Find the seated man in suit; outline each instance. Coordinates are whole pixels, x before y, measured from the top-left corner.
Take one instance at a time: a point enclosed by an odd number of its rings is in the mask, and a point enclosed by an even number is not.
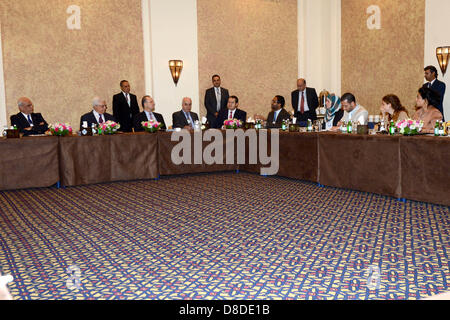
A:
[[[271,106],[272,110],[268,115],[266,124],[266,128],[281,128],[283,120],[290,119],[290,115],[284,108],[285,104],[285,100],[283,96],[278,95],[273,98]]]
[[[182,101],[182,110],[177,112],[173,113],[172,118],[173,128],[192,129],[194,128],[194,122],[198,120],[199,119],[197,114],[193,112],[191,112],[192,105],[192,101],[189,97],[185,97]]]
[[[86,121],[89,128],[93,125],[91,124],[95,124],[97,125],[105,122],[110,120],[116,122],[115,118],[110,114],[106,113],[107,107],[106,102],[107,101],[98,97],[95,97],[92,103],[93,107],[92,111],[83,115],[80,120],[80,131],[82,130],[82,126],[84,121]]]
[[[443,82],[438,80],[438,73],[437,69],[433,66],[428,66],[424,69],[425,73],[424,76],[427,81],[423,86],[424,87],[432,89],[439,93],[440,97],[440,100],[435,107],[440,111],[443,116],[444,114],[443,105],[445,94],[446,88],[446,84]]]
[[[317,119],[316,110],[319,104],[318,97],[315,89],[313,88],[306,87],[306,79],[297,79],[297,87],[298,89],[292,92],[291,95],[292,106],[294,110],[294,115],[297,119],[297,123],[304,122],[309,119],[313,121]]]
[[[139,108],[136,95],[130,93],[130,85],[127,80],[123,80],[120,82],[121,92],[113,96],[113,115],[115,119],[119,122],[120,126],[120,130],[124,132],[131,132],[133,125],[133,117],[139,113]]]
[[[18,98],[17,104],[20,111],[19,113],[10,117],[11,123],[12,126],[16,125],[20,132],[26,136],[36,134],[44,134],[48,129],[48,125],[40,113],[34,113],[34,108],[33,104],[30,99],[25,97]]]
[[[225,120],[230,119],[236,119],[240,120],[243,124],[245,124],[247,115],[246,112],[242,111],[243,110],[238,109],[239,104],[239,100],[237,96],[230,96],[228,100],[227,107],[227,109],[222,110],[219,114],[218,118],[217,119],[216,128],[222,128],[223,125]]]
[[[166,130],[166,126],[162,115],[158,113],[154,112],[155,108],[155,102],[151,96],[146,95],[142,99],[141,103],[144,111],[135,115],[133,120],[134,124],[134,131],[137,132],[144,130],[141,123],[146,121],[155,120],[162,124],[160,130]]]
[[[350,121],[355,122],[362,125],[368,125],[368,111],[363,107],[356,103],[356,99],[354,95],[350,93],[345,93],[341,98],[341,104],[344,111],[344,115],[337,125],[338,127],[342,125],[342,123],[346,124]]]

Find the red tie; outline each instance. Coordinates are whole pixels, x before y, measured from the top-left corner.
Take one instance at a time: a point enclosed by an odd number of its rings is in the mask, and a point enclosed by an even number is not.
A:
[[[300,109],[301,114],[305,113],[304,112],[304,105],[305,101],[304,96],[304,92],[301,93],[302,95]]]
[[[230,119],[232,119],[232,111],[230,109],[229,118]]]

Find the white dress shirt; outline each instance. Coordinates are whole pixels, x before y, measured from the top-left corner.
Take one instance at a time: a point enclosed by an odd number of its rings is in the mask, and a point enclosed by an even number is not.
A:
[[[125,97],[125,99],[126,99],[129,106],[131,105],[130,96],[130,94],[128,94],[122,91],[122,92]]]
[[[236,109],[232,110],[229,110],[227,108],[227,119],[231,119],[235,118],[234,117],[234,116]],[[231,118],[230,117],[230,111],[231,111]]]
[[[350,112],[344,111],[344,113],[343,117],[341,121],[346,122],[350,121],[355,122],[359,122],[360,124],[367,125],[368,123],[368,111],[362,106],[358,105]]]
[[[217,107],[216,106],[218,112],[219,110],[220,112],[221,102],[221,88],[219,87],[214,87],[215,95],[216,95]]]
[[[300,112],[301,108],[301,104],[302,94],[304,94],[304,112],[309,111],[309,108],[307,100],[306,89],[304,91],[300,91],[299,93],[298,106],[298,110],[296,111]]]
[[[28,115],[22,112],[21,112],[24,117],[25,117],[28,122],[29,122],[28,117]],[[33,127],[34,125],[35,124],[30,124],[30,127]],[[31,114],[29,115],[30,117],[31,119]]]
[[[156,117],[152,114],[154,113],[152,112],[145,111],[145,113],[147,117],[147,118],[149,121],[152,120],[156,121]]]
[[[97,121],[97,123],[101,123],[99,122],[101,116],[103,120],[103,122],[105,122],[105,118],[104,115],[100,115],[99,113],[94,110],[93,109],[93,113]]]

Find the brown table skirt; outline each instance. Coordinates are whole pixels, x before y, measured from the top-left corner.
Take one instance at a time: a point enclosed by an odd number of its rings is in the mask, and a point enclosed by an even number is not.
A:
[[[59,180],[58,153],[58,137],[28,137],[17,139],[0,139],[0,190],[5,190],[38,187],[48,187],[56,184]]]

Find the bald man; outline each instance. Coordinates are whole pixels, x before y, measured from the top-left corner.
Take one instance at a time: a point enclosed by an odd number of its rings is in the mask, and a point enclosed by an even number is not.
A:
[[[291,98],[292,106],[294,111],[294,115],[297,119],[297,123],[306,121],[309,119],[313,121],[317,119],[316,110],[319,104],[318,97],[315,89],[306,86],[306,80],[302,78],[297,80],[297,89],[291,93]]]
[[[48,125],[40,113],[34,113],[34,107],[32,101],[28,98],[22,97],[18,99],[17,105],[20,111],[19,113],[10,117],[11,123],[12,126],[16,125],[20,132],[26,136],[38,134],[44,134],[48,129]]]
[[[92,124],[99,124],[108,121],[108,120],[116,122],[115,118],[110,114],[106,113],[107,107],[106,100],[99,97],[95,97],[93,100],[92,104],[93,110],[90,112],[83,115],[80,120],[80,131],[82,130],[82,126],[84,121],[86,121],[89,128],[90,128]]]
[[[197,114],[193,112],[191,112],[192,105],[192,101],[189,97],[185,97],[182,101],[182,110],[177,112],[173,113],[172,118],[173,128],[193,129],[193,125],[195,121],[199,119]]]

